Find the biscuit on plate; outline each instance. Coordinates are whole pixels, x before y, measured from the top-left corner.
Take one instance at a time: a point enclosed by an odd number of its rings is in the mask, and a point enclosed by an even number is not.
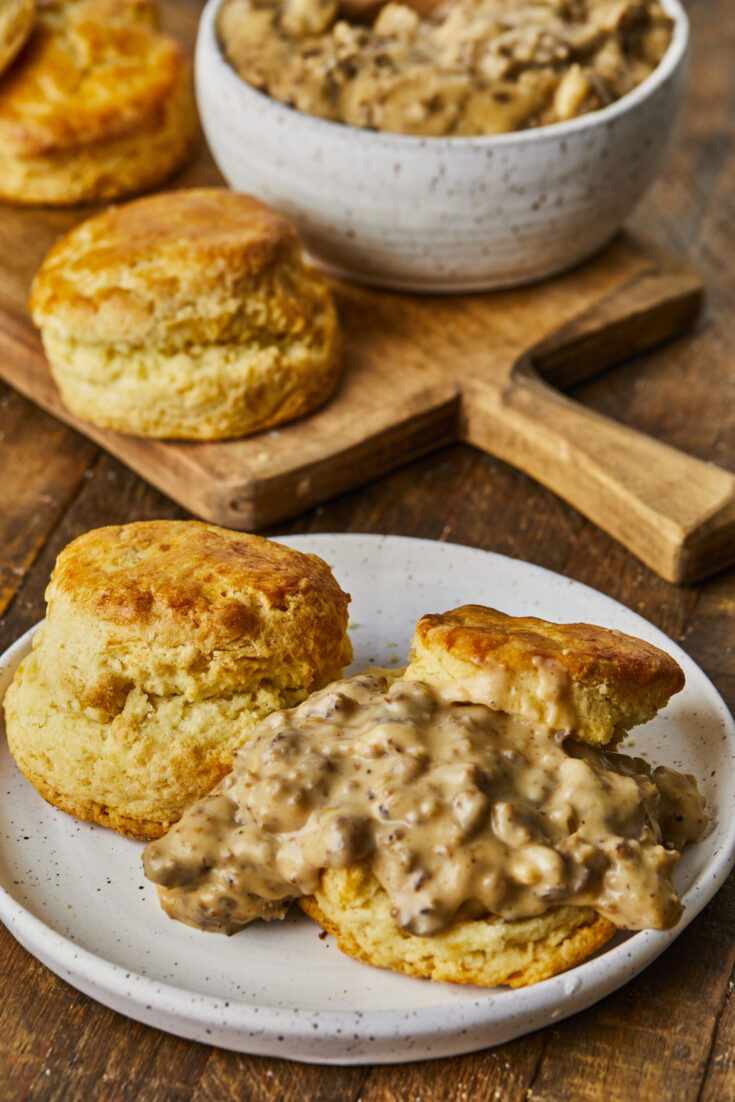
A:
[[[583,961],[612,937],[617,927],[588,907],[559,906],[533,917],[508,921],[494,916],[456,921],[441,933],[425,938],[400,929],[391,915],[391,901],[365,861],[352,866],[324,870],[315,895],[299,899],[300,908],[337,939],[339,950],[370,965],[388,968],[412,976],[453,983],[521,987],[541,981]]]
[[[585,624],[558,625],[532,617],[513,617],[483,606],[470,605],[439,615],[426,615],[419,620],[411,647],[412,659],[403,676],[430,686],[446,700],[476,702],[574,735],[578,739],[593,745],[613,743],[633,725],[648,721],[685,682],[680,666],[657,647],[623,633]],[[337,939],[340,950],[365,962],[414,976],[459,983],[520,987],[548,978],[584,960],[612,937],[617,927],[590,907],[554,906],[541,915],[507,921],[495,916],[455,920],[446,930],[426,938],[400,928],[391,912],[391,900],[365,860],[345,867],[323,869],[316,892],[299,900],[301,908]]]
[[[51,249],[34,281],[30,306],[63,400],[75,415],[101,426],[140,435],[204,440],[241,436],[300,417],[326,401],[336,385],[342,356],[336,311],[324,280],[303,264],[297,235],[290,222],[255,199],[222,188],[203,188],[156,195],[105,211],[76,227]]]
[[[593,745],[617,742],[632,726],[649,721],[684,684],[684,674],[674,659],[649,643],[617,631],[586,624],[557,624],[533,617],[514,617],[484,606],[467,605],[445,613],[424,615],[418,622],[411,646],[411,661],[404,676],[430,684],[449,699],[474,701],[571,734],[576,738]]]
[[[416,976],[459,983],[522,986],[540,981],[585,960],[620,928],[672,929],[683,913],[672,875],[684,845],[699,838],[707,823],[706,805],[693,777],[559,736],[560,730],[468,700],[463,682],[455,696],[440,664],[437,684],[426,677],[391,681],[373,672],[334,682],[293,709],[271,714],[234,757],[232,772],[205,798],[188,808],[166,838],[152,843],[143,854],[145,873],[157,885],[162,908],[172,917],[198,928],[233,933],[255,919],[283,918],[292,899],[337,939],[341,950],[365,962]],[[583,625],[561,627],[472,606],[427,621],[451,622],[471,654],[479,651],[468,630],[504,633],[505,664],[469,687],[484,694],[491,673],[510,686],[519,668],[526,678],[505,699],[517,710],[526,691],[534,711],[540,698],[565,690],[572,675],[593,692],[604,683],[631,720],[651,709],[650,683],[659,677],[670,690],[680,681],[664,656],[639,640]],[[562,638],[563,672],[545,666]],[[649,703],[636,713],[634,699],[639,690]]]
[[[35,0],[4,0],[0,6],[0,74],[4,72],[19,52],[29,37],[33,24],[35,8]]]
[[[346,632],[348,599],[322,560],[255,536],[194,522],[152,521],[94,530],[74,540],[59,556],[47,591],[48,617],[34,638],[33,652],[22,663],[4,700],[9,748],[22,772],[49,802],[78,817],[103,824],[131,837],[156,838],[178,819],[187,804],[205,793],[230,770],[233,751],[246,740],[258,721],[275,710],[296,704],[339,675],[353,654]]]
[[[176,41],[156,29],[156,15],[153,0],[39,0],[35,24],[26,48],[0,82],[0,197],[17,203],[63,205],[111,199],[151,188],[171,175],[193,155],[198,143],[198,123],[191,85],[191,64]]]

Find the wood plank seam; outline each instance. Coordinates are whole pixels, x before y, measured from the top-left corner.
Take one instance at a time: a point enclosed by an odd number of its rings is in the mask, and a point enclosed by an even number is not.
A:
[[[735,965],[731,971],[729,980],[723,991],[723,996],[714,1016],[713,1025],[704,1061],[704,1070],[699,1088],[696,1095],[695,1102],[700,1102],[704,1093],[710,1071],[712,1059],[717,1045],[717,1039],[720,1022],[725,1011],[730,995],[728,990],[735,981]]]
[[[553,1035],[553,1028],[546,1031],[543,1038],[543,1043],[537,1059],[530,1075],[528,1082],[523,1090],[522,1098],[525,1100],[532,1099],[533,1095],[533,1088],[539,1077],[546,1054],[547,1048]]]

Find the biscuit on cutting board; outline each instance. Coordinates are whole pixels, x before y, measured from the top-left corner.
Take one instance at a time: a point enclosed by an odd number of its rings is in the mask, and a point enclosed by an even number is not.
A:
[[[34,639],[33,650],[19,668],[4,700],[9,748],[22,772],[49,802],[78,817],[103,824],[131,837],[157,837],[176,821],[187,804],[205,793],[230,770],[233,751],[246,740],[258,721],[276,709],[294,705],[339,675],[353,653],[346,633],[348,600],[323,561],[259,537],[196,522],[151,521],[95,530],[77,538],[59,555],[47,592],[48,616]]]
[[[94,200],[106,200],[149,189],[167,178],[192,156],[200,139],[191,83],[191,64],[179,44],[156,29],[156,9],[152,0],[38,0],[36,19],[26,48],[0,80],[0,198],[23,204],[71,205]]]
[[[34,281],[30,306],[64,402],[75,415],[104,427],[145,436],[207,440],[246,435],[304,415],[323,403],[335,388],[341,364],[341,342],[335,307],[323,278],[303,264],[298,236],[290,222],[255,199],[223,188],[200,188],[155,195],[107,210],[76,227],[51,249]]]

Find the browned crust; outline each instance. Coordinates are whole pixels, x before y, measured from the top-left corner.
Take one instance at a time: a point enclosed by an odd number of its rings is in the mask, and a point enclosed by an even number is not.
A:
[[[95,529],[76,538],[58,556],[46,595],[50,605],[60,597],[69,600],[76,609],[119,627],[119,639],[150,630],[158,641],[170,633],[183,645],[198,638],[220,647],[257,631],[260,619],[274,609],[287,611],[295,599],[306,602],[311,595],[323,596],[344,613],[349,600],[319,556],[297,551],[262,537],[194,521],[151,520]],[[254,594],[263,607],[243,599]],[[314,646],[324,645],[320,637]]]
[[[488,664],[500,665],[509,670],[532,672],[539,660],[550,660],[562,668],[570,679],[590,686],[622,684],[636,688],[656,688],[661,705],[684,686],[684,674],[675,660],[652,644],[618,631],[583,623],[559,624],[533,617],[513,617],[495,609],[477,605],[466,605],[442,614],[427,614],[420,619],[416,628],[416,637],[428,650],[442,650],[478,668]]]
[[[298,249],[298,240],[292,224],[256,199],[221,188],[195,188],[150,196],[107,210],[76,227],[52,247],[34,281],[29,307],[38,326],[48,323],[70,335],[89,340],[143,332],[150,323],[150,306],[155,303],[158,317],[174,316],[198,298],[231,303],[251,290],[253,279]]]
[[[315,555],[302,553],[264,538],[198,522],[159,520],[112,526],[84,533],[59,554],[46,594],[49,614],[36,645],[50,684],[63,694],[112,716],[120,710],[134,684],[156,694],[183,692],[191,699],[255,690],[263,683],[308,692],[339,676],[353,656],[347,630],[349,595],[343,592],[327,564]]]
[[[191,63],[177,42],[155,30],[155,8],[151,0],[42,0],[30,41],[0,84],[0,158],[3,162],[0,193],[4,200],[25,205],[67,205],[134,194],[162,182],[193,156],[200,138],[191,82]]]
[[[179,81],[184,54],[175,40],[156,31],[154,0],[44,0],[39,6],[32,35],[25,51],[5,77],[0,92],[0,147],[19,156],[48,155],[78,148],[138,130],[169,96]]]
[[[477,952],[475,934],[487,920],[455,923],[447,933],[460,936],[472,927],[473,949],[466,954],[449,955],[440,949],[445,934],[432,938],[416,938],[399,929],[384,913],[382,920],[383,941],[371,946],[363,911],[356,922],[345,911],[338,915],[332,892],[326,893],[320,889],[316,895],[299,899],[301,909],[337,940],[338,948],[344,953],[373,966],[386,967],[410,976],[438,981],[485,986],[507,985],[516,988],[539,982],[579,964],[605,944],[616,933],[616,927],[606,919],[585,908],[550,932],[529,943],[523,954],[525,958],[519,966],[517,952]],[[330,870],[326,875],[345,879],[340,901],[345,901],[351,891],[357,898],[365,882],[365,871],[356,866],[346,870]],[[401,945],[409,946],[413,940],[422,944],[418,961],[401,955]],[[386,896],[382,888],[375,889],[374,879],[370,873],[365,893]],[[381,921],[380,916],[371,916],[377,924]]]

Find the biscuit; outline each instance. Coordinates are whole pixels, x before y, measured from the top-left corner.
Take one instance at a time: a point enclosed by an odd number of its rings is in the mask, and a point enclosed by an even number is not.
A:
[[[0,83],[0,198],[24,204],[68,205],[94,200],[107,200],[148,189],[164,180],[192,156],[200,139],[188,58],[174,40],[156,30],[153,0],[39,0],[35,24],[27,47]]]
[[[341,350],[336,311],[324,280],[302,263],[298,238],[291,223],[255,199],[220,188],[186,190],[149,197],[107,211],[79,225],[51,249],[34,281],[30,306],[64,402],[75,415],[104,427],[149,436],[208,440],[248,434],[302,416],[326,401],[337,383]]]
[[[132,837],[157,838],[176,820],[188,803],[204,794],[230,770],[234,750],[245,741],[259,720],[278,708],[291,707],[339,675],[353,654],[346,633],[348,600],[323,561],[261,538],[194,522],[153,521],[100,529],[79,537],[60,554],[47,591],[48,615],[4,699],[9,748],[22,772],[48,801],[80,818],[104,824]]]
[[[33,24],[35,8],[35,0],[3,0],[0,10],[0,75],[4,72],[19,52],[29,37]]]
[[[411,661],[406,671],[406,679],[425,681],[450,699],[474,701],[568,733],[589,744],[615,743],[632,727],[650,720],[684,684],[684,675],[675,660],[651,644],[620,632],[586,624],[558,624],[532,617],[513,617],[484,606],[468,605],[443,614],[422,616],[411,644]]]
[[[371,965],[388,968],[411,976],[456,983],[490,986],[505,984],[517,988],[541,981],[578,964],[602,946],[617,931],[614,925],[591,909],[569,906],[555,907],[536,917],[507,921],[493,916],[455,922],[443,932],[426,938],[403,931],[392,918],[390,900],[365,861],[346,868],[324,870],[316,894],[299,900],[301,908],[326,930],[334,935],[341,951]]]

